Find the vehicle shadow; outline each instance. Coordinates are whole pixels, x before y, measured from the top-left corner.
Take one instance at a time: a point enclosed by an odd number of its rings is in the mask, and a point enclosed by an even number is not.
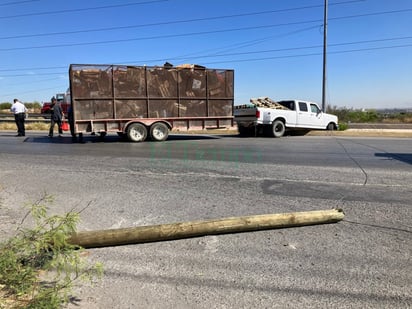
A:
[[[93,143],[132,143],[127,140],[127,138],[116,136],[118,135],[107,135],[103,137],[99,135],[86,135],[81,138],[77,137],[75,138],[68,136],[64,135],[60,137],[56,136],[52,138],[46,136],[42,136],[26,137],[25,142],[34,143],[42,143],[65,144],[71,144],[78,143],[76,144]],[[193,140],[200,140],[219,139],[223,136],[215,135],[206,135],[184,134],[171,134],[166,141]],[[149,137],[145,142],[152,142],[157,143],[156,141],[152,141]]]
[[[398,153],[375,153],[375,156],[385,158],[389,160],[397,160],[412,165],[412,154]]]

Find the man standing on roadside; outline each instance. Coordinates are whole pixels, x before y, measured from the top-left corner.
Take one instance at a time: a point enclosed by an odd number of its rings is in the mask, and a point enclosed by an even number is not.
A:
[[[17,136],[25,136],[25,119],[27,111],[27,109],[24,104],[19,101],[18,99],[14,99],[14,102],[11,107],[10,110],[14,115],[17,128]]]
[[[57,123],[58,127],[59,136],[60,138],[63,133],[63,131],[61,127],[63,116],[62,108],[55,98],[53,97],[51,100],[51,122],[49,132],[49,137],[53,137],[53,132],[55,124]]]

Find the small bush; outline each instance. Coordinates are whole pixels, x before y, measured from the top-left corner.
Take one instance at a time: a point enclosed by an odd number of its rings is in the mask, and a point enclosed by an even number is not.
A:
[[[64,304],[68,302],[74,282],[78,279],[85,279],[90,281],[94,278],[102,276],[102,266],[98,263],[91,267],[80,257],[83,249],[69,243],[68,240],[75,231],[79,217],[79,213],[71,212],[61,216],[47,216],[47,209],[46,204],[52,201],[51,196],[45,196],[30,207],[29,213],[34,220],[35,228],[27,229],[20,226],[15,236],[9,240],[0,244],[0,309],[5,307],[12,308],[38,308],[51,309],[60,308]]]
[[[38,102],[34,102],[32,103],[25,103],[26,108],[31,109],[41,109],[42,105]]]
[[[343,131],[347,130],[349,126],[348,125],[347,123],[339,123],[339,131]]]
[[[12,105],[12,103],[4,102],[5,103],[0,103],[0,110],[10,110],[10,109]]]

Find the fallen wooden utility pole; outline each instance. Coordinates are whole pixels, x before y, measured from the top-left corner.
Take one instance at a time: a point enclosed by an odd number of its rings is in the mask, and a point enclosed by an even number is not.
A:
[[[344,212],[340,209],[333,209],[331,210],[321,210],[315,211],[260,215],[239,217],[233,217],[215,220],[184,222],[178,223],[115,229],[92,231],[86,231],[77,233],[72,236],[68,242],[86,248],[113,246],[169,240],[219,234],[244,232],[248,231],[303,226],[338,222],[344,218]]]

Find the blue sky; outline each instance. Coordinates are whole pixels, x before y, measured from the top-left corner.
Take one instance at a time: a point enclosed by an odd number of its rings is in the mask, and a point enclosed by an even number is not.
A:
[[[10,102],[16,97],[25,102],[46,102],[55,94],[68,88],[68,67],[72,63],[151,65],[161,65],[166,61],[175,64],[194,63],[213,68],[235,69],[235,104],[247,103],[251,97],[268,96],[276,100],[298,98],[322,103],[323,0],[212,0],[204,1],[182,0],[90,0],[86,1],[40,0],[0,0],[0,102]],[[412,0],[329,0],[328,13],[327,84],[326,103],[333,106],[360,108],[412,108]]]

